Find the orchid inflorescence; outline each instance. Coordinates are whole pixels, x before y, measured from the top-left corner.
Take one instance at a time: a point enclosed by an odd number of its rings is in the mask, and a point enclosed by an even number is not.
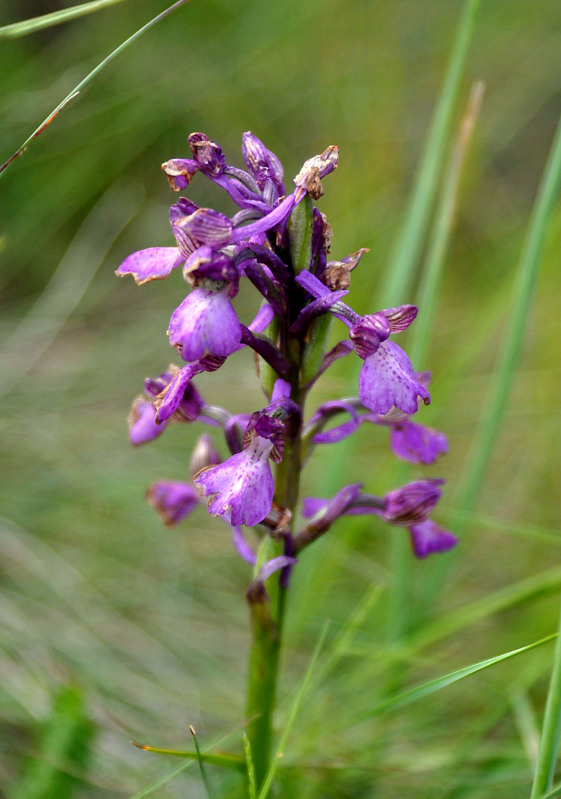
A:
[[[332,146],[305,162],[294,181],[295,189],[286,195],[281,162],[253,133],[244,133],[242,151],[247,170],[228,165],[220,147],[200,132],[188,136],[192,157],[169,160],[161,166],[173,190],[184,191],[198,171],[225,190],[240,210],[232,218],[182,197],[170,208],[170,223],[177,246],[149,248],[130,255],[117,270],[118,275],[132,274],[138,285],[166,277],[179,266],[191,291],[172,314],[167,334],[185,364],[171,367],[156,378],[144,381],[144,395],[135,400],[130,417],[130,440],[136,446],[160,436],[170,423],[200,421],[221,429],[231,456],[222,460],[208,432],[199,439],[191,463],[192,482],[158,482],[149,489],[148,496],[167,524],[176,524],[197,505],[202,495],[209,498],[208,510],[232,527],[234,544],[242,557],[255,565],[257,556],[243,535],[242,526],[259,526],[258,535],[283,542],[283,551],[259,566],[261,583],[279,568],[285,583],[299,553],[344,515],[373,514],[390,524],[408,528],[415,555],[419,558],[454,547],[457,538],[428,518],[441,496],[441,479],[417,480],[379,497],[363,492],[361,483],[345,486],[331,499],[306,498],[302,503],[303,528],[293,529],[300,471],[316,445],[343,440],[366,422],[390,428],[392,450],[398,458],[417,464],[431,464],[448,449],[445,435],[410,420],[422,404],[430,404],[428,373],[415,373],[406,353],[390,337],[406,329],[418,315],[416,306],[404,305],[361,316],[342,300],[349,292],[350,274],[367,250],[361,249],[337,261],[328,261],[332,232],[326,218],[312,203],[323,195],[322,179],[337,167],[338,149]],[[257,371],[268,402],[265,408],[246,415],[235,415],[205,402],[194,385],[197,374],[218,370],[230,356],[248,347],[257,353]],[[307,393],[333,362],[354,352],[363,360],[357,397],[326,401],[306,421],[303,408]],[[233,302],[242,279],[249,280],[262,296],[261,308],[248,326],[239,321]],[[327,351],[326,346],[334,316],[347,326],[349,335]],[[328,426],[340,416],[348,417],[334,427]],[[275,480],[270,462],[277,464]]]

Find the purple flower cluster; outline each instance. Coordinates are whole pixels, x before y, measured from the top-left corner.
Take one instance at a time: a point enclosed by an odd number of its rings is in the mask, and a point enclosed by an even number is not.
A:
[[[236,549],[248,562],[255,563],[255,556],[240,527],[259,525],[257,533],[284,541],[284,554],[261,566],[261,580],[279,568],[287,575],[298,553],[345,514],[373,514],[389,524],[407,528],[417,558],[452,548],[457,539],[428,518],[440,497],[442,480],[418,480],[380,497],[362,492],[362,484],[347,485],[330,500],[305,499],[302,509],[305,525],[297,532],[294,527],[300,469],[316,445],[342,440],[365,422],[390,428],[392,450],[397,457],[416,464],[431,464],[448,449],[445,435],[410,420],[423,404],[430,404],[428,373],[415,373],[406,353],[392,339],[414,321],[418,308],[408,304],[360,317],[343,299],[349,293],[350,275],[367,250],[363,248],[338,260],[329,260],[332,230],[313,202],[323,195],[322,180],[337,167],[338,151],[334,145],[305,162],[293,181],[292,193],[285,191],[283,166],[253,133],[243,134],[242,153],[246,170],[228,164],[220,147],[201,132],[189,135],[191,157],[170,159],[161,166],[173,191],[184,191],[198,172],[225,190],[239,209],[232,218],[182,197],[170,208],[170,223],[176,246],[150,248],[131,254],[116,271],[119,276],[131,274],[139,285],[169,276],[179,266],[190,292],[172,313],[168,328],[169,341],[184,363],[144,382],[144,394],[135,400],[129,419],[131,443],[138,446],[159,436],[170,423],[201,421],[221,430],[230,455],[222,459],[208,434],[201,436],[191,461],[191,482],[156,482],[147,495],[167,524],[176,524],[195,508],[202,496],[207,497],[209,513],[222,517],[231,528]],[[198,374],[218,370],[227,359],[248,346],[259,356],[259,373],[267,401],[266,407],[249,415],[234,415],[205,401],[193,383]],[[354,352],[362,361],[357,397],[326,401],[306,421],[303,407],[308,391],[335,360]],[[238,317],[234,302],[242,279],[251,282],[261,297],[261,308],[247,326]],[[327,351],[332,316],[346,324],[348,336]]]

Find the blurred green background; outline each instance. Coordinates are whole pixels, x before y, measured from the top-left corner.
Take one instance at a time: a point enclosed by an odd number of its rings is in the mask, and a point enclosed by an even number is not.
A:
[[[112,62],[0,179],[2,290],[0,369],[1,424],[0,783],[7,799],[138,796],[182,763],[135,750],[128,739],[175,748],[191,748],[187,724],[194,724],[203,746],[228,733],[222,747],[240,751],[248,638],[245,592],[249,570],[235,555],[225,527],[199,510],[177,529],[166,529],[144,501],[144,489],[155,479],[185,479],[191,447],[202,428],[176,425],[151,445],[134,451],[128,444],[125,417],[146,376],[161,373],[173,355],[165,334],[170,313],[185,295],[180,275],[139,288],[113,273],[130,251],[172,243],[166,213],[173,196],[160,170],[161,161],[187,155],[186,135],[200,129],[221,144],[229,161],[241,166],[241,133],[251,129],[283,160],[288,181],[305,159],[334,143],[340,146],[339,169],[326,180],[321,206],[334,228],[332,256],[337,259],[364,245],[371,249],[354,274],[350,300],[359,313],[374,311],[440,89],[462,4],[456,0],[307,0],[191,0]],[[547,645],[394,712],[356,723],[357,714],[397,689],[530,643],[556,630],[561,582],[559,519],[561,352],[559,336],[561,212],[556,208],[518,367],[493,458],[456,555],[405,566],[404,637],[397,640],[389,618],[396,587],[390,539],[406,534],[360,518],[339,525],[303,556],[294,576],[277,719],[283,724],[325,618],[336,643],[305,701],[282,760],[280,797],[527,797],[553,648]],[[474,80],[484,80],[486,91],[465,169],[427,361],[414,366],[433,370],[432,403],[418,420],[447,432],[451,454],[422,475],[445,475],[449,484],[435,518],[451,528],[474,433],[495,368],[521,244],[561,107],[561,7],[556,0],[484,0],[475,29],[454,124],[456,134]],[[23,38],[0,41],[1,162],[11,154],[72,87],[127,36],[166,6],[159,0],[127,0],[97,13]],[[351,442],[319,449],[305,476],[306,492],[325,497],[347,482],[363,480],[368,491],[382,493],[422,470],[398,470],[388,454],[387,431],[364,426]],[[248,413],[264,405],[248,352],[197,382],[208,401]],[[359,360],[335,366],[311,398],[311,405],[355,392]],[[69,6],[52,0],[4,0],[0,25]],[[161,798],[206,795],[193,766],[152,793]],[[196,177],[188,193],[193,200],[231,214],[231,205],[215,187]],[[209,775],[221,797],[243,796],[241,778],[212,770]],[[249,289],[236,300],[242,318],[249,319],[258,301]],[[358,611],[354,636],[337,638]]]

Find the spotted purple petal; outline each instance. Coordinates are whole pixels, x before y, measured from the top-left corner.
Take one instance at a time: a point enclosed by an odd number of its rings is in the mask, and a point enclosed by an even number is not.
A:
[[[408,414],[414,414],[418,408],[417,398],[421,398],[426,404],[430,404],[430,395],[426,388],[419,382],[415,378],[412,366],[406,353],[392,341],[388,340],[380,344],[376,352],[365,359],[360,373],[359,384],[359,394],[361,402],[368,408],[376,413],[385,414],[394,406]]]
[[[241,336],[241,327],[228,295],[228,286],[219,290],[209,289],[201,287],[193,290],[171,316],[168,333],[171,345],[177,346],[182,358],[186,361],[194,361],[201,358],[207,353],[225,358],[237,349]]]
[[[156,247],[135,252],[126,258],[116,271],[117,275],[121,277],[127,274],[131,274],[138,285],[144,284],[153,280],[166,278],[173,269],[181,265],[186,260],[176,247]]]
[[[223,515],[231,512],[231,522],[234,526],[244,524],[251,526],[257,524],[265,518],[271,509],[273,499],[274,483],[269,461],[269,454],[272,449],[272,443],[256,436],[245,450],[232,456],[220,465],[205,469],[195,476],[194,483],[202,494],[209,497],[209,512],[213,515]]]
[[[409,531],[411,537],[411,541],[415,556],[418,558],[424,558],[431,554],[449,550],[455,546],[458,542],[457,537],[450,532],[440,527],[429,519],[421,523],[410,526]]]

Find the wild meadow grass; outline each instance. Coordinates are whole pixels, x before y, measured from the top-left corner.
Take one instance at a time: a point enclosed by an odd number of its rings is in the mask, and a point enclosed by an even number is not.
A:
[[[189,131],[202,129],[233,153],[244,130],[252,129],[296,173],[304,157],[337,143],[342,156],[320,206],[336,228],[332,252],[337,257],[365,245],[371,251],[353,275],[351,298],[358,313],[411,300],[421,309],[406,346],[417,367],[432,370],[432,404],[419,420],[447,432],[451,453],[427,474],[445,474],[448,484],[439,519],[463,539],[455,552],[416,563],[404,538],[370,518],[348,517],[301,557],[290,591],[277,713],[274,770],[265,786],[278,796],[473,799],[553,796],[559,727],[561,657],[554,653],[561,594],[559,368],[559,185],[561,162],[558,52],[561,11],[555,2],[342,3],[338,0],[271,3],[191,0],[119,52],[1,176],[2,401],[0,731],[0,786],[8,799],[84,797],[252,797],[244,778],[244,698],[248,645],[247,566],[236,557],[224,527],[199,509],[183,526],[167,530],[144,501],[145,487],[159,477],[185,480],[188,455],[198,433],[190,426],[134,452],[127,444],[125,418],[143,377],[171,358],[163,328],[176,294],[170,280],[139,289],[114,277],[114,270],[131,251],[169,240],[166,215],[170,196],[158,164],[184,152]],[[3,131],[1,160],[6,160],[97,65],[166,6],[162,2],[92,2],[89,14],[64,11],[64,22],[17,38],[0,32]],[[330,497],[344,482],[364,481],[368,490],[382,493],[418,474],[393,463],[384,431],[362,429],[352,438],[324,449],[305,479],[305,494]],[[197,380],[206,397],[238,413],[263,404],[249,356]],[[312,406],[351,392],[359,368],[342,360],[311,396]],[[60,10],[60,3],[8,2],[0,10],[0,25]],[[129,739],[157,748],[195,752],[192,724],[203,763],[134,749]],[[194,182],[189,197],[229,213],[216,191]],[[249,315],[254,309],[249,291],[238,298]]]

